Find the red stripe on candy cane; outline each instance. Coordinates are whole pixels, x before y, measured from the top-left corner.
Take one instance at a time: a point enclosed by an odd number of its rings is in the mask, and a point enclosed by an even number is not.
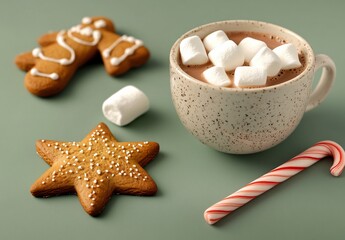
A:
[[[333,141],[320,141],[310,148],[259,178],[253,181],[234,193],[228,196],[222,200],[205,210],[204,217],[207,223],[212,224],[216,223],[224,217],[243,205],[282,182],[283,182],[322,159],[328,156],[333,156],[333,163],[330,169],[330,173],[335,176],[339,176],[343,171],[345,164],[345,154],[343,148]]]

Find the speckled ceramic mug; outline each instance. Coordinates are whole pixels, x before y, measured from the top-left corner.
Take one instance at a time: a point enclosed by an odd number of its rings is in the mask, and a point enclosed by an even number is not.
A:
[[[244,20],[231,20],[212,23],[195,28],[181,36],[173,45],[170,54],[170,80],[172,99],[179,118],[188,131],[196,137],[203,143],[221,152],[243,154],[259,152],[271,148],[284,140],[292,133],[299,123],[304,113],[315,107],[325,99],[334,81],[336,72],[334,62],[326,55],[315,55],[311,47],[302,37],[291,31],[279,26],[264,22]],[[295,78],[277,85],[259,88],[226,88],[213,86],[187,75],[180,67],[179,45],[182,39],[196,34],[202,38],[212,32],[220,29],[226,32],[239,31],[264,33],[280,37],[293,44],[304,54],[306,61],[305,70]],[[312,90],[312,83],[316,70],[322,68],[321,77],[316,87]]]

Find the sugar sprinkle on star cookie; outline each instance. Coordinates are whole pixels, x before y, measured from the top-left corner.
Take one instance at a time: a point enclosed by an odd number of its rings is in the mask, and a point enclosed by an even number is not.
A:
[[[48,197],[66,194],[76,193],[84,210],[90,215],[95,216],[100,214],[113,194],[144,195],[153,195],[157,192],[157,187],[150,175],[142,168],[148,163],[155,158],[159,151],[159,144],[155,142],[118,142],[104,123],[99,123],[81,142],[65,142],[49,140],[39,140],[35,143],[37,152],[51,167],[37,179],[31,187],[30,192],[36,197]]]

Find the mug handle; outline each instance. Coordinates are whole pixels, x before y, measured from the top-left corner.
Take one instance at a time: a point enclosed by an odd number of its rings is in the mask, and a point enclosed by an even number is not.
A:
[[[325,99],[329,92],[332,86],[335,79],[336,73],[336,69],[335,64],[332,59],[328,56],[323,54],[318,54],[315,58],[315,73],[319,68],[323,68],[322,71],[320,79],[317,85],[311,94],[306,108],[306,112],[316,107]]]

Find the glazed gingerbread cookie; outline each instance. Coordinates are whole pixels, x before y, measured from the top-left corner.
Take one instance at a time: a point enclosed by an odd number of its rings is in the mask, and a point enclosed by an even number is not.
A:
[[[148,49],[144,46],[142,41],[129,36],[116,34],[114,25],[110,20],[104,17],[85,17],[80,24],[69,29],[47,34],[39,38],[38,42],[40,47],[36,48],[31,51],[17,56],[15,60],[17,66],[21,69],[28,72],[25,77],[25,86],[33,94],[44,97],[50,96],[59,93],[64,89],[79,67],[80,67],[94,58],[100,53],[106,70],[110,75],[115,76],[122,74],[134,67],[138,67],[146,63],[150,55]]]
[[[36,149],[38,153],[51,167],[32,185],[30,190],[33,195],[37,197],[48,197],[65,194],[76,193],[78,196],[81,204],[86,212],[93,216],[100,214],[113,194],[148,195],[154,195],[157,190],[155,182],[143,168],[148,163],[159,153],[159,144],[154,142],[118,142],[104,123],[100,123],[97,127],[92,130],[81,142],[66,142],[47,140],[40,140],[36,142]]]

